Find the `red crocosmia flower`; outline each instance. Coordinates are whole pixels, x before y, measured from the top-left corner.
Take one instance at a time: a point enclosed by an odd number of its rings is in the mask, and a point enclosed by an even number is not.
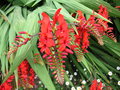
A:
[[[62,85],[64,82],[64,73],[65,69],[64,71],[65,66],[63,64],[66,62],[62,59],[67,58],[68,53],[69,53],[73,54],[72,50],[69,48],[71,48],[70,43],[69,32],[68,25],[64,18],[64,17],[60,12],[61,9],[58,9],[53,17],[53,19],[51,22],[48,15],[44,13],[42,13],[43,19],[40,21],[38,22],[41,24],[41,28],[39,39],[38,47],[40,48],[40,52],[43,53],[44,53],[43,58],[45,58],[48,62],[49,67],[50,65],[50,69],[52,69],[57,73],[52,73],[55,74],[54,78]]]
[[[80,47],[82,49],[83,52],[87,52],[87,49],[89,45],[89,40],[88,39],[89,39],[89,28],[88,28],[88,23],[89,21],[86,20],[83,14],[81,11],[77,11],[78,12],[78,21],[79,21],[78,26],[75,27],[77,28],[77,32],[79,33],[74,35],[75,36],[75,41],[74,42],[77,44],[77,46],[74,47],[79,47],[80,46]],[[80,45],[78,46],[78,45]]]
[[[113,28],[108,26],[108,22],[101,19],[97,19],[99,24],[102,25],[98,28],[99,32],[101,32],[102,35],[106,35],[107,36],[116,42],[117,42],[115,37],[112,31],[113,31]],[[100,14],[101,15],[107,19],[109,19],[109,17],[108,13],[107,8],[102,5],[99,6],[98,14]]]
[[[12,90],[13,87],[11,83],[13,81],[14,77],[13,75],[9,77],[4,83],[0,85],[0,90]]]
[[[89,39],[88,41],[89,37],[89,33],[86,31],[85,30],[83,34],[82,45],[82,50],[85,52],[87,52],[86,48],[87,49],[89,45]]]
[[[55,45],[53,40],[52,37],[53,39],[52,33],[52,29],[50,25],[50,21],[49,17],[46,13],[42,13],[43,17],[43,18],[44,19],[39,22],[43,25],[41,25],[41,29],[39,41],[40,41],[38,45],[39,48],[41,48],[41,52],[44,52],[49,55],[51,54],[50,47],[54,46]]]
[[[28,79],[29,77],[28,81],[31,85],[35,85],[34,84],[35,73],[34,70],[31,68],[30,67],[29,75]]]
[[[61,8],[56,11],[54,16],[53,17],[53,27],[54,27],[56,23],[58,20],[57,20],[60,12],[61,10]]]
[[[34,85],[34,80],[35,74],[33,70],[30,66],[27,60],[25,60],[19,65],[18,70],[19,80],[20,84],[19,82],[20,86],[24,86],[26,88],[32,88],[30,87]]]
[[[97,90],[97,86],[98,84],[96,79],[92,81],[92,85],[90,86],[90,90]]]
[[[102,90],[103,86],[102,82],[101,81],[98,85],[97,90]]]
[[[92,85],[90,86],[90,90],[102,90],[103,86],[102,82],[98,83],[96,79],[92,81]]]
[[[79,21],[86,20],[82,12],[83,11],[78,10],[77,12],[79,16],[78,15],[78,19]],[[81,21],[81,23],[82,23],[82,22]]]

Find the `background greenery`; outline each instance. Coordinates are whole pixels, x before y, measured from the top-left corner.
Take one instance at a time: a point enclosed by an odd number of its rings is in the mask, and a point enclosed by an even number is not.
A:
[[[104,89],[113,88],[113,90],[119,90],[120,86],[119,84],[118,86],[118,81],[120,81],[120,68],[118,71],[117,67],[120,67],[120,15],[120,11],[114,7],[119,6],[120,6],[120,1],[118,0],[65,0],[0,0],[0,62],[0,70],[1,76],[0,74],[0,79],[5,81],[14,71],[16,82],[18,78],[16,71],[15,70],[26,57],[28,61],[38,77],[36,80],[36,85],[38,85],[38,90],[43,90],[47,88],[49,90],[55,90],[55,88],[59,90],[68,90],[72,87],[76,87],[80,86],[87,90],[91,84],[91,82],[95,79],[100,79],[105,85]],[[49,70],[43,59],[40,57],[42,64],[37,64],[33,62],[34,53],[39,53],[39,51],[37,47],[37,43],[38,37],[33,38],[33,39],[24,46],[20,47],[16,53],[11,55],[10,60],[7,59],[7,57],[6,53],[8,52],[12,42],[14,42],[14,39],[18,34],[19,36],[18,32],[22,31],[26,31],[31,34],[33,35],[39,32],[39,24],[37,23],[41,18],[41,12],[45,12],[51,16],[55,14],[54,13],[58,8],[62,8],[61,14],[62,13],[65,17],[65,18],[68,22],[72,22],[76,19],[72,17],[71,18],[71,14],[75,12],[77,10],[81,10],[86,16],[86,17],[92,14],[93,10],[97,11],[100,4],[101,6],[101,4],[107,7],[110,16],[111,22],[108,24],[114,28],[114,33],[117,39],[116,43],[110,39],[106,37],[104,37],[104,45],[102,46],[99,45],[94,37],[91,37],[90,42],[90,46],[88,50],[89,52],[84,55],[84,59],[80,62],[77,62],[76,57],[76,55],[69,55],[67,59],[66,60],[66,66],[65,83],[67,82],[71,83],[69,85],[63,84],[65,85],[61,86],[58,84],[56,82],[52,77],[51,70]],[[108,72],[112,72],[112,76],[109,76]],[[100,18],[106,19],[99,15],[97,16]],[[85,80],[86,84],[81,83]],[[69,78],[73,76],[72,80]],[[6,72],[8,72],[7,76]]]

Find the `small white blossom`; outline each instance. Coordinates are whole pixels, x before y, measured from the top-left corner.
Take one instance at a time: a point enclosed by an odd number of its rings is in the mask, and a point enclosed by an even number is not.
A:
[[[84,68],[84,71],[86,71],[86,68]]]
[[[120,81],[118,81],[118,85],[120,86]]]
[[[73,80],[76,81],[76,79]]]
[[[120,70],[120,66],[117,66],[116,69],[119,70]]]
[[[69,84],[68,80],[65,84],[68,86]]]
[[[69,74],[69,71],[66,71],[67,74]]]
[[[74,72],[75,77],[77,74],[77,72]]]
[[[69,79],[72,80],[72,78]]]
[[[39,81],[38,83],[41,84],[43,82]]]
[[[110,70],[108,73],[109,76],[112,76],[112,72]]]
[[[84,80],[80,83],[85,84],[86,84],[86,81]]]
[[[73,78],[73,75],[70,75],[70,78]]]
[[[80,87],[77,87],[77,90],[82,90],[82,87],[78,86]]]
[[[43,85],[40,86],[43,87]]]
[[[100,82],[100,79],[97,79],[97,82]]]
[[[78,71],[78,69],[75,70]]]
[[[75,87],[72,87],[71,90],[76,90]]]
[[[112,77],[109,78],[112,79]]]

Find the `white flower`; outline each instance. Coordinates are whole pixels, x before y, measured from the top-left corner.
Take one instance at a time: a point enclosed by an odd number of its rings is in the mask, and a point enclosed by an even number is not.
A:
[[[72,80],[72,78],[69,79]]]
[[[109,78],[112,79],[112,77]]]
[[[66,71],[67,74],[69,74],[69,71]]]
[[[73,75],[70,75],[70,78],[73,78]]]
[[[118,66],[115,68],[118,70],[120,70],[120,67]]]
[[[77,87],[77,90],[82,90],[82,87],[78,86],[80,87]]]
[[[112,72],[110,70],[108,73],[109,76],[112,76]]]
[[[77,74],[77,72],[74,72],[75,77]]]
[[[76,79],[73,80],[76,81]]]
[[[100,79],[97,79],[97,82],[100,82]]]
[[[78,71],[78,69],[75,70]]]
[[[86,68],[84,68],[84,71],[86,71]]]
[[[120,86],[120,81],[118,81],[118,85]]]
[[[84,80],[80,83],[85,84],[86,84],[86,81]]]
[[[68,80],[65,84],[68,86],[69,84]]]
[[[39,81],[38,83],[41,84],[43,82]]]
[[[71,90],[76,90],[75,87],[72,87]]]

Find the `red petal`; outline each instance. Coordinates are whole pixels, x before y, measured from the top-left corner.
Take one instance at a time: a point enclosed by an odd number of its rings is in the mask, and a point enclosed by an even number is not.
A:
[[[53,28],[56,23],[58,19],[58,16],[61,10],[61,9],[62,8],[58,9],[55,13],[53,17]]]

